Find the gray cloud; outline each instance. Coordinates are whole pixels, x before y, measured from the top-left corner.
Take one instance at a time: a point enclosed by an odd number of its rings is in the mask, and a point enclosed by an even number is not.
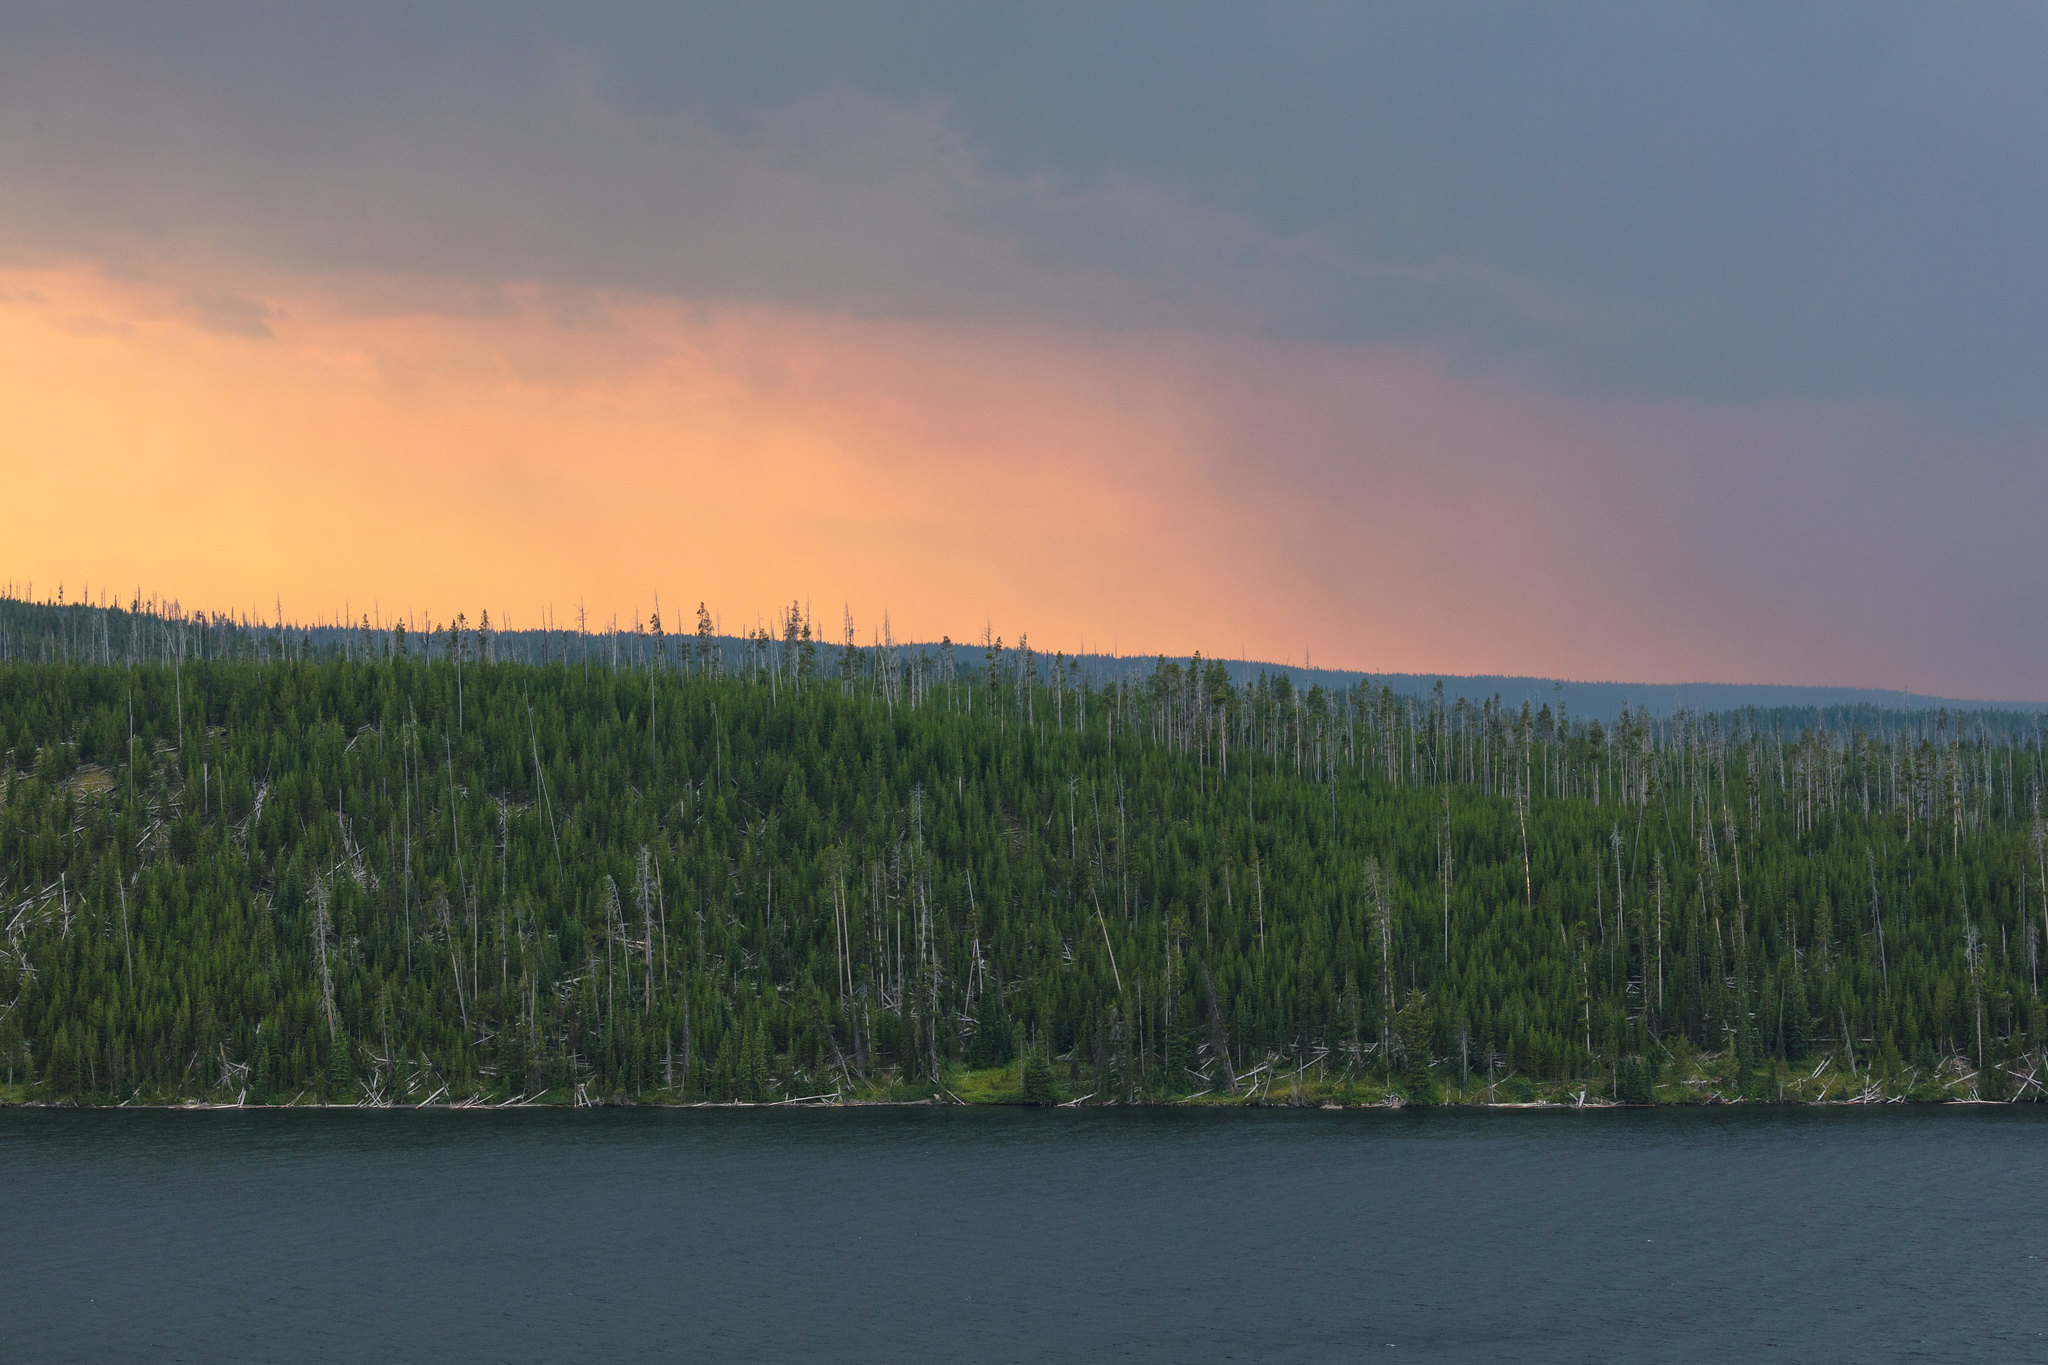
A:
[[[2038,250],[2048,201],[2048,12],[2035,7],[1506,5],[1237,7],[1161,4],[990,9],[918,4],[706,7],[68,5],[14,10],[0,48],[0,249],[19,257],[82,252],[128,266],[189,251],[280,265],[552,280],[909,315],[1011,315],[1079,323],[1250,327],[1278,335],[1419,343],[1584,393],[1733,400],[1886,398],[1956,421],[2033,422],[2048,414],[2037,377],[2048,358],[2048,275]]]
[[[267,305],[225,290],[192,290],[181,299],[186,313],[206,329],[219,333],[257,339],[266,339],[272,336],[271,311]]]

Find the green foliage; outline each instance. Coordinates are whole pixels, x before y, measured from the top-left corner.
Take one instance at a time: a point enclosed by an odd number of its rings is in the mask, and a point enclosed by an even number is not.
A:
[[[458,636],[345,631],[329,645],[144,617],[64,618],[75,653],[0,667],[0,1069],[15,1094],[86,1101],[497,1098],[759,1101],[837,1093],[928,1095],[960,1068],[1021,1067],[1022,1096],[1047,1103],[1058,1065],[1068,1092],[1105,1098],[1403,1093],[1416,1104],[1491,1075],[1500,1095],[1649,1095],[1660,1055],[1672,1086],[1775,1099],[1822,1072],[1923,1094],[2040,1095],[2048,833],[2035,810],[2045,771],[2039,735],[1964,718],[1872,714],[1857,730],[1791,729],[1759,715],[1577,725],[1544,711],[1229,679],[1215,664],[1168,661],[1109,680],[993,640],[971,672],[946,653],[822,646],[794,613],[737,647],[710,633],[568,638],[516,663],[513,632]],[[131,631],[149,662],[115,662],[113,629]]]
[[[1022,1069],[1019,1097],[1023,1104],[1038,1106],[1048,1106],[1058,1102],[1051,1064],[1041,1051],[1033,1050],[1026,1054]]]
[[[1402,1088],[1404,1102],[1411,1107],[1426,1108],[1441,1105],[1444,1101],[1444,1088],[1442,1082],[1431,1072],[1424,1068],[1414,1068],[1406,1075]]]
[[[1652,1059],[1640,1056],[1626,1057],[1620,1061],[1617,1085],[1617,1096],[1622,1103],[1646,1105],[1655,1103],[1656,1066]]]

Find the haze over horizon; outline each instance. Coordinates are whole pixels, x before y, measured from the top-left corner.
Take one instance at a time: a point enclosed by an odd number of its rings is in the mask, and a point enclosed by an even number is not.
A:
[[[7,433],[0,578],[157,590],[212,609],[284,600],[288,615],[510,609],[515,626],[583,600],[598,619],[708,604],[736,622],[800,598],[911,640],[1026,632],[1046,648],[1267,658],[1377,672],[1844,685],[1993,700],[2039,697],[2048,668],[2048,545],[2035,524],[2048,501],[2048,274],[2036,246],[2048,206],[2048,14],[2025,6],[1644,10],[1614,6],[1234,10],[1157,5],[973,15],[925,5],[544,8],[366,5],[335,11],[24,5],[0,23],[0,426]]]

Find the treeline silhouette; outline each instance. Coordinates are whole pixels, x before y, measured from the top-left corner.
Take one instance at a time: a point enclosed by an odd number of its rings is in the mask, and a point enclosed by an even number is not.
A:
[[[728,634],[701,603],[690,622],[672,615],[668,623],[685,632],[664,631],[659,605],[647,620],[591,622],[580,608],[571,625],[522,628],[494,627],[486,610],[473,626],[464,612],[446,623],[419,616],[402,622],[365,611],[353,624],[286,622],[281,602],[272,621],[252,615],[186,611],[179,603],[133,596],[130,603],[94,606],[84,602],[33,601],[12,584],[0,589],[0,661],[133,663],[170,660],[180,648],[196,659],[266,661],[342,658],[446,657],[449,639],[461,634],[481,661],[730,670],[754,656],[825,641],[822,630],[797,603],[774,623]],[[1731,684],[1640,684],[1501,677],[1387,675],[1223,657],[1215,660],[1238,687],[1285,677],[1297,691],[1350,692],[1361,683],[1413,696],[1443,685],[1450,702],[1529,704],[1612,725],[1625,710],[1636,720],[1667,727],[1681,710],[1739,716],[1746,729],[1792,739],[1808,728],[1919,739],[1960,731],[1982,739],[2043,739],[2048,707],[2009,702],[1975,703],[1864,689]],[[899,643],[892,638],[886,615],[869,633],[869,644],[905,659],[923,654],[933,666],[944,655],[953,667],[979,668],[987,643]],[[1062,657],[1067,677],[1100,685],[1141,675],[1154,659],[1096,652]],[[855,643],[850,615],[835,643]],[[1709,708],[1687,699],[1698,696],[1719,699]]]
[[[1014,1095],[1031,1099],[1589,1097],[2040,1097],[2048,862],[2039,720],[2002,713],[1869,714],[1868,724],[1795,730],[1770,712],[1580,723],[1554,709],[1233,678],[1197,655],[1115,675],[990,639],[975,652],[818,641],[800,611],[736,641],[701,613],[695,631],[535,632],[514,661],[486,626],[296,630],[138,610],[0,603],[12,660],[0,667],[0,1079],[15,1098],[245,1102],[595,1101]]]

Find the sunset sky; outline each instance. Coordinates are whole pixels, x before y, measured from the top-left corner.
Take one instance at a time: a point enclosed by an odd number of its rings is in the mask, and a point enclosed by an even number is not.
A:
[[[1229,654],[1372,670],[1863,685],[1984,698],[2048,699],[2048,17],[2042,6],[960,6],[70,5],[8,5],[0,30],[0,580],[295,616],[491,613],[512,625],[712,606],[733,630],[800,598],[836,633],[842,611],[908,639],[1028,633],[1043,648]]]

